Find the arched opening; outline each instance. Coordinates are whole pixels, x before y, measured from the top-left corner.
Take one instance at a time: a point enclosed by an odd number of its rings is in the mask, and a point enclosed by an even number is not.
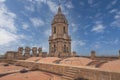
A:
[[[54,45],[54,53],[56,50],[56,45]]]
[[[52,46],[51,51],[52,52],[54,52],[54,48]]]
[[[64,45],[64,52],[66,52],[66,45]]]
[[[63,32],[66,33],[65,26],[63,28]]]
[[[67,51],[69,54],[69,48],[67,46]]]
[[[53,33],[56,33],[56,27],[54,27],[54,29]]]

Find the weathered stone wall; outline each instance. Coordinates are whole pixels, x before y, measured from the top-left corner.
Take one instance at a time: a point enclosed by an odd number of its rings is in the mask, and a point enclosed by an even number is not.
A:
[[[8,63],[13,64],[17,62],[16,60],[10,59],[0,59],[0,63]]]
[[[17,53],[16,51],[7,51],[5,55],[5,58],[8,59],[16,59]]]
[[[30,57],[47,57],[48,56],[47,52],[42,52],[42,48],[33,47],[33,48],[28,47],[22,48],[24,47],[20,47],[19,46],[18,51],[7,51],[4,56],[6,56],[3,58],[8,59],[15,59],[22,60],[26,59]],[[31,55],[31,53],[32,53],[32,54]]]
[[[37,69],[50,72],[62,75],[64,75],[64,74],[68,68],[77,68],[79,71],[79,73],[76,73],[77,77],[81,77],[89,80],[120,80],[120,73],[115,72],[105,71],[100,70],[97,68],[82,67],[69,66],[60,64],[54,64],[50,63],[52,64],[46,63],[39,63],[24,61],[20,60],[22,61],[18,61],[19,63],[19,65],[32,69],[35,69],[33,68]]]

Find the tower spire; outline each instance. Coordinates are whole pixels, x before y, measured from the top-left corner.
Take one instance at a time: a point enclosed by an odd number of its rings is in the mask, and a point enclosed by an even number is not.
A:
[[[60,0],[58,0],[58,6],[59,4],[58,10],[58,14],[61,14],[62,13],[60,5],[61,5]]]
[[[62,13],[61,8],[59,5],[58,10],[58,14],[61,14]]]

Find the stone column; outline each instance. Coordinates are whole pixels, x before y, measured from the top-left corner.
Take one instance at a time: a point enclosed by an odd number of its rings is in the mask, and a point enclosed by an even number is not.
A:
[[[33,47],[32,50],[32,56],[37,57],[37,47]]]
[[[42,48],[38,48],[38,56],[41,57],[42,57]]]
[[[23,57],[23,47],[19,47],[18,50],[17,59],[22,59]]]
[[[25,49],[25,55],[24,53],[25,58],[29,58],[30,56],[30,49],[31,48],[27,47]]]
[[[96,52],[95,51],[91,51],[91,59],[94,60],[96,56]]]

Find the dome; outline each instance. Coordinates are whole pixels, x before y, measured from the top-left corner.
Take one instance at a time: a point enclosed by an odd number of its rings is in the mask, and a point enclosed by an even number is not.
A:
[[[55,63],[57,61],[62,60],[60,58],[56,57],[45,57],[47,58],[43,58],[36,62],[40,62],[49,63]]]
[[[25,60],[26,61],[37,61],[43,58],[41,57],[31,57]]]
[[[67,58],[61,61],[60,63],[63,64],[75,66],[85,66],[92,61],[91,59],[80,57],[70,57],[72,58]]]
[[[67,20],[64,14],[63,15],[60,7],[58,8],[58,12],[54,17],[54,18],[52,22],[52,24],[59,23],[63,23],[68,24]]]
[[[103,70],[106,70],[116,72],[120,72],[120,60],[113,60],[115,61],[110,61],[106,63],[105,63],[99,67]]]

